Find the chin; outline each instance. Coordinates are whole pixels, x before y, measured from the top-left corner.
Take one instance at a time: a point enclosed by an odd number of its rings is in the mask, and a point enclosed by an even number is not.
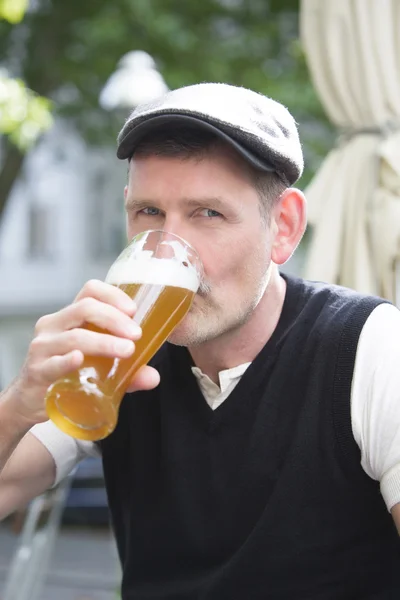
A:
[[[185,317],[183,321],[177,326],[168,338],[168,342],[174,345],[181,346],[187,346],[190,344],[190,340],[193,339],[193,332],[190,331],[190,327],[187,327],[186,324],[187,317]]]
[[[204,322],[201,328],[201,323],[202,319],[199,319],[199,315],[189,312],[174,330],[169,337],[168,340],[171,344],[181,346],[193,346],[203,342],[207,336],[202,335],[201,333],[204,328]]]
[[[215,326],[215,315],[208,305],[204,306],[204,303],[200,302],[193,305],[187,314],[174,330],[168,339],[171,344],[181,346],[195,346],[203,343],[215,337],[213,330],[213,322]]]

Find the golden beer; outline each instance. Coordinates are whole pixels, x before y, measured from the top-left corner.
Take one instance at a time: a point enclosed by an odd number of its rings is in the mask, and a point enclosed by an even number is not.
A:
[[[93,356],[86,356],[81,367],[73,373],[58,381],[49,388],[46,398],[46,407],[49,418],[65,433],[83,440],[96,440],[104,438],[111,433],[117,422],[119,406],[125,392],[135,373],[150,360],[189,310],[199,283],[197,272],[186,263],[165,259],[151,258],[144,261],[114,263],[107,277],[107,282],[120,288],[136,302],[137,309],[134,319],[142,328],[142,337],[135,342],[135,350],[132,356],[124,359]],[[127,283],[128,275],[132,276],[134,271],[138,283]],[[90,325],[86,327],[92,331],[105,332]]]

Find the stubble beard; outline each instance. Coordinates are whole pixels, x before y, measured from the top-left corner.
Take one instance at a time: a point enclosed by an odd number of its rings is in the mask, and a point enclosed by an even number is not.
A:
[[[205,306],[198,306],[190,310],[168,339],[168,342],[174,345],[188,347],[194,347],[211,341],[240,327],[245,324],[250,317],[254,309],[252,306],[241,307],[240,313],[230,319],[224,319],[225,311],[212,303]]]
[[[193,304],[187,315],[172,333],[168,339],[171,344],[179,346],[190,347],[198,346],[239,329],[248,322],[259,303],[266,292],[271,274],[271,262],[260,278],[256,277],[259,284],[255,286],[254,293],[250,295],[231,312],[232,304],[222,305],[213,299],[210,285],[203,281]]]

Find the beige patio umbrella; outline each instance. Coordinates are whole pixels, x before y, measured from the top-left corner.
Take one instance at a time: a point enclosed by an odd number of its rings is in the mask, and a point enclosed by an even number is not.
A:
[[[396,302],[396,272],[400,263],[400,0],[301,0],[300,21],[301,37],[313,82],[329,117],[338,130],[337,145],[328,155],[306,191],[309,210],[309,221],[314,227],[305,273],[307,278],[337,283],[365,292],[380,295]]]

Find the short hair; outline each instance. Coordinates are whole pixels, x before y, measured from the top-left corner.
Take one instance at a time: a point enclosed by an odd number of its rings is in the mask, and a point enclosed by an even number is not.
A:
[[[175,157],[185,159],[196,157],[200,160],[205,157],[211,149],[228,145],[213,133],[197,127],[178,125],[166,125],[144,136],[138,144],[130,160],[136,155],[140,157],[158,156],[167,157]],[[238,154],[249,174],[260,199],[260,214],[264,221],[269,222],[272,207],[278,200],[287,187],[276,172],[262,172],[251,165]]]

